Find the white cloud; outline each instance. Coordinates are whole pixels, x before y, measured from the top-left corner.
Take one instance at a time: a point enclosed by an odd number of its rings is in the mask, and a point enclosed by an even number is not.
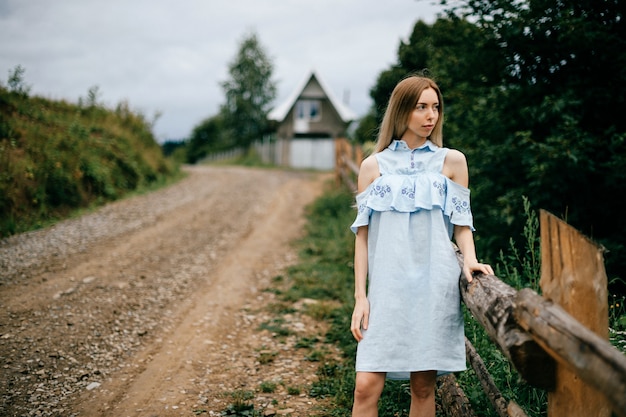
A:
[[[351,108],[361,116],[372,105],[368,94],[380,72],[395,62],[400,40],[408,37],[417,19],[433,22],[440,8],[431,4],[431,0],[319,0],[312,2],[297,0],[123,0],[0,0],[0,79],[5,85],[9,71],[20,64],[26,69],[25,82],[33,87],[31,93],[55,99],[74,101],[86,96],[89,88],[97,85],[106,105],[113,106],[123,100],[150,117],[158,111],[163,113],[155,127],[155,133],[159,140],[186,137],[199,121],[216,113],[223,102],[223,94],[219,84],[228,78],[227,68],[244,36],[254,30],[273,63],[279,90],[277,104],[291,93],[311,69],[316,68],[338,98],[349,95]]]

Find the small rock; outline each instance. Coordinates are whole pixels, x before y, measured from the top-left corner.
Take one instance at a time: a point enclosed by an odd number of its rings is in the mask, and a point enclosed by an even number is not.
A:
[[[97,382],[93,382],[88,385],[87,385],[86,389],[90,391],[99,387],[100,387],[101,384]]]

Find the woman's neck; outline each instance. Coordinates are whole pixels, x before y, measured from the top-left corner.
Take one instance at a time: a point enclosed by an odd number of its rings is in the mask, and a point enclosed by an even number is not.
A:
[[[408,148],[414,149],[418,148],[425,144],[427,139],[423,137],[419,137],[415,135],[409,135],[405,134],[400,138],[410,147]]]

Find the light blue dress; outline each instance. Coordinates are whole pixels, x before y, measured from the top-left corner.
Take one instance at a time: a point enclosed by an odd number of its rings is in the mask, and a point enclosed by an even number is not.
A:
[[[359,226],[368,225],[368,297],[370,304],[369,326],[357,348],[356,371],[386,372],[389,379],[408,379],[411,371],[437,370],[439,374],[461,371],[466,369],[463,320],[459,284],[461,270],[451,241],[454,225],[468,226],[474,231],[470,206],[469,189],[454,182],[441,173],[448,149],[439,147],[428,141],[419,148],[411,150],[404,141],[394,140],[386,150],[375,154],[381,175],[356,197],[358,213],[350,229],[355,233]]]

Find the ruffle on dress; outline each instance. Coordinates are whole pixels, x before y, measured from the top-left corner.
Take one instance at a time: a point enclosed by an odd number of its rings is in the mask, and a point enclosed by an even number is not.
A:
[[[378,177],[362,192],[356,196],[357,216],[351,227],[352,232],[356,233],[358,227],[368,225],[372,211],[394,211],[410,213],[422,210],[440,209],[446,217],[450,239],[452,237],[453,225],[468,226],[474,231],[472,215],[470,205],[470,190],[456,183],[440,173],[430,172],[423,172],[418,174],[408,175],[386,174]]]

